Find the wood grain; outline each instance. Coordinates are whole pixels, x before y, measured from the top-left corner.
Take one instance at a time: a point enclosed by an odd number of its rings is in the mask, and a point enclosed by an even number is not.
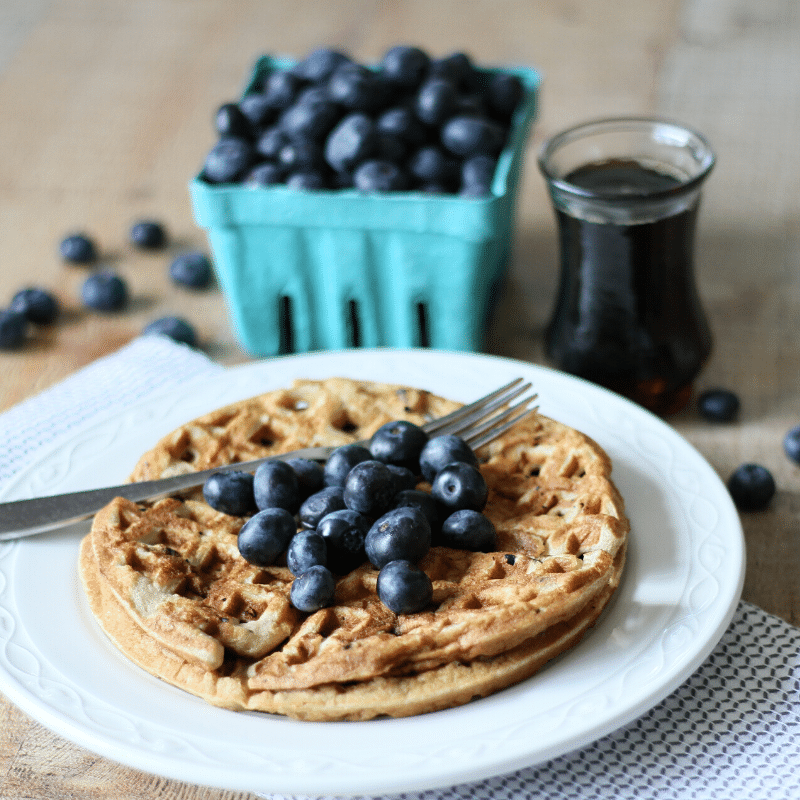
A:
[[[0,307],[22,286],[37,284],[56,290],[66,312],[59,326],[40,330],[21,352],[0,352],[0,411],[30,396],[131,340],[151,318],[180,313],[196,324],[206,353],[226,365],[250,360],[233,339],[220,292],[184,292],[170,284],[166,269],[174,252],[207,245],[192,218],[187,185],[214,139],[210,120],[217,105],[238,95],[253,60],[264,51],[301,56],[319,44],[337,45],[361,59],[375,60],[393,43],[418,43],[436,56],[463,49],[481,63],[519,63],[535,65],[544,76],[540,117],[528,146],[510,280],[490,328],[489,352],[545,364],[540,336],[551,311],[557,276],[555,224],[534,159],[541,140],[570,123],[606,115],[656,113],[680,119],[708,135],[719,161],[705,191],[698,242],[698,283],[716,337],[713,356],[696,389],[720,385],[737,390],[742,400],[741,419],[725,426],[705,423],[692,408],[669,420],[725,478],[742,461],[759,461],[774,473],[779,490],[768,511],[742,516],[749,556],[744,598],[796,625],[800,622],[800,469],[782,454],[783,433],[800,422],[800,161],[794,155],[800,122],[800,13],[794,0],[667,0],[655,4],[636,0],[438,0],[327,0],[238,0],[233,4],[208,0],[5,0],[0,11],[0,266]],[[51,733],[0,698],[0,798],[172,798],[214,800],[254,797],[155,778],[97,757]],[[131,282],[132,307],[117,316],[85,312],[77,298],[86,269],[62,264],[56,250],[62,235],[81,229],[98,238],[104,263],[115,267]],[[127,244],[130,223],[144,216],[164,221],[172,239],[167,253],[141,254]]]

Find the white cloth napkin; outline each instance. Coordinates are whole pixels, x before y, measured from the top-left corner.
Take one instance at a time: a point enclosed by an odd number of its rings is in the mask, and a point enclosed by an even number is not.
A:
[[[682,686],[644,716],[589,746],[536,767],[473,784],[399,796],[408,800],[463,800],[477,798],[500,800],[798,800],[800,796],[800,630],[748,603],[741,602],[727,632],[707,660]],[[100,359],[62,382],[0,415],[0,486],[35,455],[37,448],[98,413],[114,413],[151,394],[179,386],[186,379],[224,370],[200,353],[161,337],[141,337],[112,355]]]

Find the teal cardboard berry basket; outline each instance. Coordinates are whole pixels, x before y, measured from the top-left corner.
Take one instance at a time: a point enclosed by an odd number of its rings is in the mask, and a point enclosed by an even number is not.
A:
[[[235,184],[213,185],[196,176],[190,184],[195,220],[207,232],[219,282],[228,306],[235,335],[242,346],[254,356],[360,347],[429,347],[452,350],[480,351],[491,306],[505,272],[512,239],[517,194],[527,137],[535,117],[540,77],[532,68],[502,68],[520,77],[526,93],[516,110],[505,149],[500,154],[490,197],[476,198],[408,192],[366,194],[353,190],[296,190],[281,186],[254,188]],[[246,90],[260,84],[271,69],[291,62],[264,57],[257,62]]]

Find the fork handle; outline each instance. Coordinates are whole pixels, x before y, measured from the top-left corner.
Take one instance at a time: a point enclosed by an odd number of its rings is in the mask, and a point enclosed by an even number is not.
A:
[[[86,519],[96,513],[117,496],[136,502],[153,499],[199,487],[214,473],[234,471],[254,471],[261,464],[271,460],[293,458],[324,459],[329,455],[331,447],[315,447],[251,461],[231,464],[198,472],[179,475],[163,479],[124,484],[117,486],[9,502],[0,504],[0,541],[6,541],[43,533]]]

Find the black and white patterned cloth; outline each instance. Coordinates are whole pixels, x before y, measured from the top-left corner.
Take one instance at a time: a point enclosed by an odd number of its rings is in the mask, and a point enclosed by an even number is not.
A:
[[[535,767],[472,784],[395,796],[409,800],[471,800],[476,797],[497,800],[800,800],[800,630],[750,604],[741,601],[726,633],[706,661],[683,685],[639,719],[584,748]],[[79,371],[63,382],[0,415],[0,486],[34,457],[37,449],[97,414],[122,409],[157,392],[175,388],[188,379],[223,371],[200,353],[160,337],[144,337]],[[263,795],[271,800],[288,800],[280,795]]]

